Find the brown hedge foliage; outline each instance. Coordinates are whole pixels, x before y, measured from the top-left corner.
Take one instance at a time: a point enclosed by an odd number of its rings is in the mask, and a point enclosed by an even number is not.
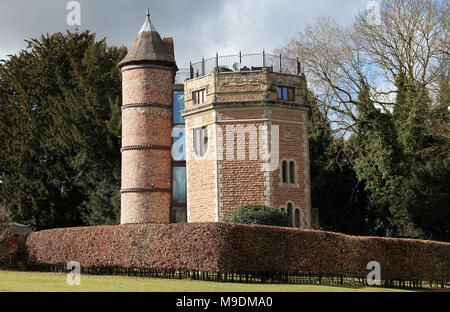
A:
[[[450,244],[441,242],[371,237],[358,237],[329,232],[266,226],[255,226],[225,223],[191,223],[187,224],[143,224],[112,226],[96,226],[48,230],[30,233],[26,241],[29,265],[64,265],[71,261],[77,261],[84,268],[112,267],[161,270],[172,269],[206,272],[237,273],[288,273],[333,276],[364,277],[368,274],[366,267],[368,262],[374,260],[380,263],[382,280],[419,280],[450,281]]]
[[[0,233],[0,268],[9,268],[13,267],[19,263],[26,259],[26,250],[25,241],[28,234],[13,235],[9,235],[6,230]]]

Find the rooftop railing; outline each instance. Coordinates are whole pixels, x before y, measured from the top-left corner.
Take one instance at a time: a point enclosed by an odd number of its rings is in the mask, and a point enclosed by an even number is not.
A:
[[[261,54],[244,54],[219,56],[217,53],[215,57],[204,59],[203,57],[201,61],[194,63],[190,63],[190,68],[183,68],[178,71],[176,75],[175,83],[182,84],[187,79],[192,79],[198,77],[204,76],[209,74],[216,68],[223,72],[254,70],[259,70],[263,68],[269,68],[274,72],[297,75],[301,73],[301,66],[298,58],[294,59],[285,57],[281,55],[276,55],[268,54],[264,52]]]

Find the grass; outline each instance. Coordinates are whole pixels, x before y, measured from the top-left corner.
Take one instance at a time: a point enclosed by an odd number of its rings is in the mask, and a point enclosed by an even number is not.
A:
[[[406,290],[371,287],[364,287],[360,288],[317,285],[277,284],[255,284],[233,283],[224,283],[204,281],[160,279],[150,278],[140,278],[117,276],[99,276],[81,275],[81,285],[77,286],[70,286],[66,284],[66,274],[56,273],[22,272],[8,271],[0,271],[0,292],[389,292],[410,291]]]

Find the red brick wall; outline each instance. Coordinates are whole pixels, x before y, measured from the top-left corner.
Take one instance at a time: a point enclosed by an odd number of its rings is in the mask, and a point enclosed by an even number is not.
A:
[[[121,208],[121,223],[170,222],[171,180],[171,163],[172,159],[170,150],[171,146],[172,110],[172,88],[173,74],[170,69],[154,67],[147,65],[130,65],[122,68],[123,86],[122,129],[122,185]]]
[[[283,120],[295,122],[296,123],[287,123],[274,121],[273,125],[279,125],[279,153],[280,164],[278,169],[272,172],[274,201],[273,206],[277,208],[283,207],[286,210],[288,200],[293,204],[292,220],[294,220],[294,213],[295,209],[300,209],[301,217],[301,227],[310,228],[311,209],[309,199],[310,190],[309,171],[309,147],[304,143],[308,141],[307,128],[308,119],[306,111],[296,110],[288,110],[272,109],[272,118],[276,120]],[[294,160],[296,165],[295,170],[295,185],[282,183],[281,168],[281,162],[284,160],[289,161]]]

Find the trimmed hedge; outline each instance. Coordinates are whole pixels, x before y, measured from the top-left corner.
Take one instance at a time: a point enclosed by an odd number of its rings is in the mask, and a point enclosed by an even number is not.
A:
[[[199,270],[207,272],[214,272],[220,269],[218,265],[223,243],[221,237],[224,233],[222,227],[218,227],[214,224],[129,224],[131,225],[98,226],[56,229],[30,233],[26,241],[28,256],[27,264],[34,265],[48,264],[55,265],[64,265],[71,261],[78,261],[83,268],[114,267],[144,269],[150,268],[157,269],[180,269]]]
[[[112,226],[96,226],[48,230],[30,233],[26,240],[27,262],[31,267],[56,266],[64,266],[71,261],[79,262],[82,268],[114,268],[154,270],[186,270],[207,273],[252,274],[274,279],[278,276],[301,275],[352,277],[366,278],[368,271],[366,267],[368,262],[374,260],[381,264],[381,276],[383,280],[436,281],[446,284],[450,279],[450,244],[442,242],[371,237],[358,237],[335,233],[320,231],[268,226],[259,226],[224,223],[189,223],[187,224],[143,224]]]

